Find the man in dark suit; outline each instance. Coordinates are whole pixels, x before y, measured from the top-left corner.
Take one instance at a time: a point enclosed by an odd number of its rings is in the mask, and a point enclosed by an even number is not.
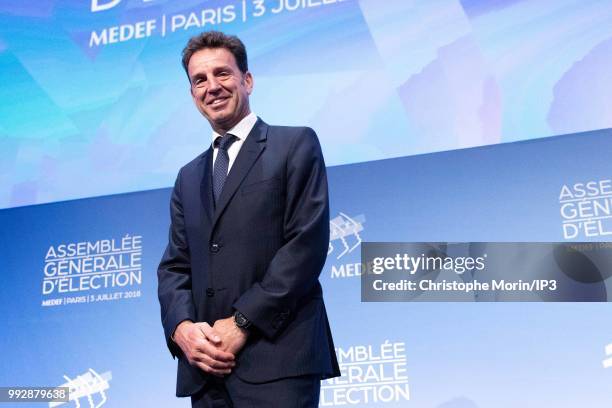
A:
[[[191,396],[193,406],[278,407],[317,407],[321,379],[339,376],[339,371],[318,277],[325,261],[329,239],[329,208],[325,165],[318,140],[313,130],[305,127],[284,127],[267,125],[250,111],[249,96],[253,88],[253,78],[248,69],[246,50],[239,38],[212,31],[191,38],[183,52],[183,65],[188,75],[194,104],[214,129],[211,148],[180,169],[171,197],[171,224],[168,245],[158,269],[159,295],[163,325],[168,346],[173,356],[178,357],[177,396]]]

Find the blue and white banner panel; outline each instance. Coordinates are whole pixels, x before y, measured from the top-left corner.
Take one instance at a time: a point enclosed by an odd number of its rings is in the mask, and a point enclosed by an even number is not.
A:
[[[361,244],[365,241],[428,242],[492,241],[497,242],[610,242],[612,213],[610,203],[612,131],[604,130],[529,141],[332,167],[328,171],[331,198],[330,247],[321,279],[343,377],[323,381],[320,406],[470,408],[540,406],[561,408],[608,407],[612,402],[612,306],[603,302],[509,303],[459,302],[361,303]],[[0,210],[0,254],[3,282],[0,286],[1,328],[0,345],[6,369],[0,372],[0,386],[69,386],[72,401],[48,406],[114,407],[137,406],[189,407],[189,401],[175,399],[175,364],[165,346],[156,291],[156,269],[167,241],[170,189],[148,191]],[[599,289],[608,297],[606,285]]]

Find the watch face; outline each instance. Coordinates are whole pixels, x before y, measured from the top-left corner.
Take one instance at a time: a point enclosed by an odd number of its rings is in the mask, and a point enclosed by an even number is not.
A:
[[[235,318],[236,325],[240,327],[246,327],[248,324],[248,320],[240,313],[236,313],[234,318]]]

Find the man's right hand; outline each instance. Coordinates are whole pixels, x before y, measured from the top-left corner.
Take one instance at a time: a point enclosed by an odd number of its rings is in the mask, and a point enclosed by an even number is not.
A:
[[[221,339],[209,324],[204,322],[196,323],[187,320],[180,323],[175,330],[173,337],[173,341],[180,347],[190,364],[198,367],[207,373],[220,377],[224,376],[231,373],[231,369],[235,366],[235,356],[220,349]]]

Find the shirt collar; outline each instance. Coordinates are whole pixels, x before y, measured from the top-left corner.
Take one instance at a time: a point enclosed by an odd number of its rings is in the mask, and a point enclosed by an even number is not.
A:
[[[257,117],[255,113],[252,112],[245,116],[242,120],[229,130],[226,132],[233,135],[239,139],[237,140],[243,141],[245,140],[253,128],[257,121]],[[222,135],[213,130],[212,136],[213,144],[216,138],[222,136]]]

